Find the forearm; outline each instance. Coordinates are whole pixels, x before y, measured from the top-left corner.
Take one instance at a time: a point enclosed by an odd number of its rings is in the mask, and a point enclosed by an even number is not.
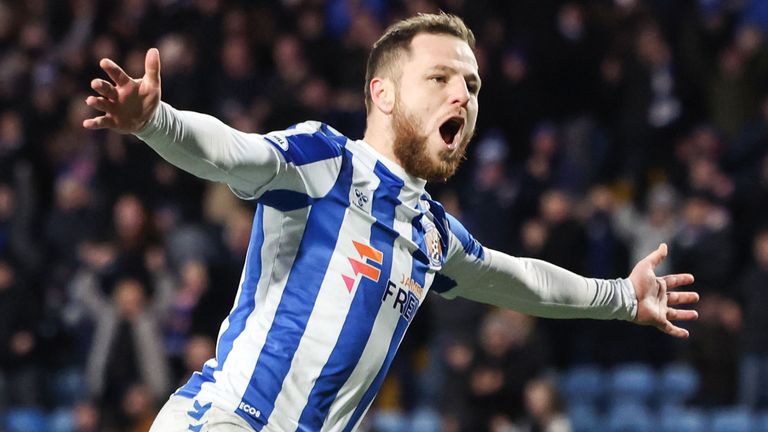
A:
[[[533,315],[550,318],[580,318],[632,320],[636,313],[636,298],[634,290],[628,279],[605,280],[585,278],[569,271],[540,260],[512,257],[496,251],[486,249],[488,263],[473,283],[464,284],[457,295],[481,302],[514,309]]]
[[[244,133],[229,127],[214,117],[190,111],[179,111],[162,102],[145,126],[134,134],[140,139],[145,142],[165,159],[174,165],[201,178],[226,183],[236,189],[243,191],[254,191],[270,181],[277,173],[279,166],[279,157],[273,148],[258,135]]]

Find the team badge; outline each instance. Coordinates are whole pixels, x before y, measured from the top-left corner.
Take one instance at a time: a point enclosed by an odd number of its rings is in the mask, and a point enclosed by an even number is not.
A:
[[[437,269],[442,268],[442,246],[439,232],[433,222],[431,222],[427,217],[423,217],[422,222],[425,229],[425,241],[427,248],[427,252],[430,262],[430,267]]]

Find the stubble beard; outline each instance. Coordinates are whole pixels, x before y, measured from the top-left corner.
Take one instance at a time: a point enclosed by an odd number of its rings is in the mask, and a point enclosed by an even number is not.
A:
[[[441,151],[438,155],[439,160],[435,161],[430,157],[428,150],[428,137],[420,132],[422,128],[420,122],[403,107],[398,99],[392,112],[392,124],[395,137],[393,147],[394,153],[408,174],[430,181],[444,182],[454,175],[460,164],[465,158],[467,146],[471,138],[471,134],[465,134],[457,149],[453,152]]]

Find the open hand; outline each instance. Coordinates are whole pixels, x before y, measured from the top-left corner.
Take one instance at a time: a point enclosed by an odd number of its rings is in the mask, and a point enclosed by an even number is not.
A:
[[[634,321],[639,324],[655,326],[663,332],[676,337],[686,338],[690,335],[688,331],[675,325],[670,321],[681,320],[693,320],[698,318],[698,314],[695,310],[679,309],[671,307],[699,302],[699,295],[695,292],[670,292],[670,290],[693,283],[694,279],[693,275],[687,273],[662,276],[656,276],[654,269],[663,261],[667,254],[667,245],[662,243],[658,248],[636,264],[629,277],[635,288],[638,304],[636,317]]]
[[[122,133],[129,133],[136,132],[144,126],[159,104],[161,95],[160,78],[160,64],[159,51],[154,48],[147,50],[145,60],[145,73],[143,77],[138,79],[131,78],[121,67],[111,60],[103,58],[99,64],[113,82],[95,78],[91,83],[91,87],[101,96],[89,96],[85,101],[87,105],[104,113],[103,115],[84,120],[83,127],[87,129],[110,129]]]

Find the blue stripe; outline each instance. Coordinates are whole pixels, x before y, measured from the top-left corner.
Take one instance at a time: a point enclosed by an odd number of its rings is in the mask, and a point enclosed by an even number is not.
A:
[[[349,311],[343,325],[336,344],[313,387],[309,395],[307,403],[299,419],[299,430],[315,431],[320,430],[332,403],[336,398],[339,391],[356,367],[369,338],[379,310],[382,306],[381,298],[391,276],[392,260],[395,239],[400,235],[394,229],[395,209],[400,203],[398,197],[404,184],[400,178],[394,176],[378,162],[374,169],[374,173],[381,180],[378,188],[374,191],[372,205],[372,215],[377,221],[371,226],[370,245],[383,253],[380,278],[377,283],[366,278],[361,278]]]
[[[442,251],[441,263],[445,262],[449,248],[449,244],[448,242],[450,238],[449,233],[450,224],[449,217],[442,205],[438,202],[433,200],[427,195],[422,198],[426,198],[430,205],[430,212],[433,217],[433,223],[435,224],[440,236]]]
[[[343,146],[346,140],[343,136],[328,136],[322,131],[318,131],[313,133],[290,135],[275,134],[271,136],[267,135],[262,136],[268,141],[284,156],[285,160],[298,166],[333,158],[341,156]],[[281,145],[281,141],[285,141],[288,145]]]
[[[410,321],[401,316],[397,324],[396,328],[389,345],[388,352],[382,365],[372,383],[363,396],[356,408],[349,422],[344,428],[344,432],[350,432],[369,406],[378,392],[382,384],[410,322]],[[415,260],[414,259],[411,274],[411,278],[424,288],[425,276],[429,268],[427,263]],[[421,229],[418,233],[419,237],[423,237],[424,233]]]
[[[450,226],[450,230],[460,241],[465,252],[469,255],[475,256],[480,259],[484,259],[484,250],[482,246],[466,229],[456,218],[451,215],[446,213],[447,218]]]
[[[177,395],[193,398],[200,392],[201,387],[204,382],[215,382],[214,371],[221,371],[231,350],[235,339],[243,332],[247,319],[255,308],[255,295],[261,274],[261,255],[264,238],[263,213],[263,206],[258,205],[255,214],[250,242],[245,265],[244,278],[240,291],[237,305],[228,317],[229,325],[217,342],[216,355],[217,365],[215,369],[207,365],[203,367],[202,373],[195,373],[183,387],[177,391]]]
[[[424,210],[419,202],[416,206],[420,213],[411,220],[412,230],[412,237],[419,248],[412,253],[413,259],[417,259],[426,263],[430,263],[429,252],[426,244],[425,235],[426,231],[421,220],[425,217]],[[447,248],[443,247],[443,251]]]
[[[347,154],[342,160],[340,175],[328,195],[317,201],[310,211],[304,234],[291,270],[273,321],[243,397],[242,402],[261,412],[258,418],[249,416],[244,410],[238,409],[237,412],[258,432],[268,420],[274,408],[274,404],[283,384],[315,303],[324,275],[328,268],[346,210],[349,204],[349,195],[352,179],[351,155]]]
[[[438,293],[442,293],[456,286],[457,282],[450,278],[438,272],[436,273],[432,283],[430,289]],[[419,258],[425,260],[428,264],[429,260],[426,244],[425,246],[424,233],[418,236],[417,229],[424,230],[420,222],[421,217],[419,216],[413,220],[414,230],[414,237],[418,239],[417,243],[420,249],[418,254]],[[448,249],[446,240],[447,236],[447,232],[443,226],[445,219],[440,220],[434,213],[433,216],[437,221],[436,226],[440,234],[443,247],[443,262],[444,264]],[[430,209],[433,211],[438,210],[441,215],[445,218],[445,213],[441,207],[436,206],[436,202],[429,200],[430,204]],[[423,254],[424,258],[420,258]]]
[[[306,207],[313,204],[314,200],[306,194],[301,192],[286,190],[271,190],[264,193],[258,200],[258,202],[284,212]]]
[[[431,290],[441,294],[457,286],[457,282],[451,278],[440,273],[437,273],[430,288]]]
[[[342,137],[343,135],[333,128],[329,126],[325,123],[321,123],[320,126],[320,130],[325,134],[331,136]]]

